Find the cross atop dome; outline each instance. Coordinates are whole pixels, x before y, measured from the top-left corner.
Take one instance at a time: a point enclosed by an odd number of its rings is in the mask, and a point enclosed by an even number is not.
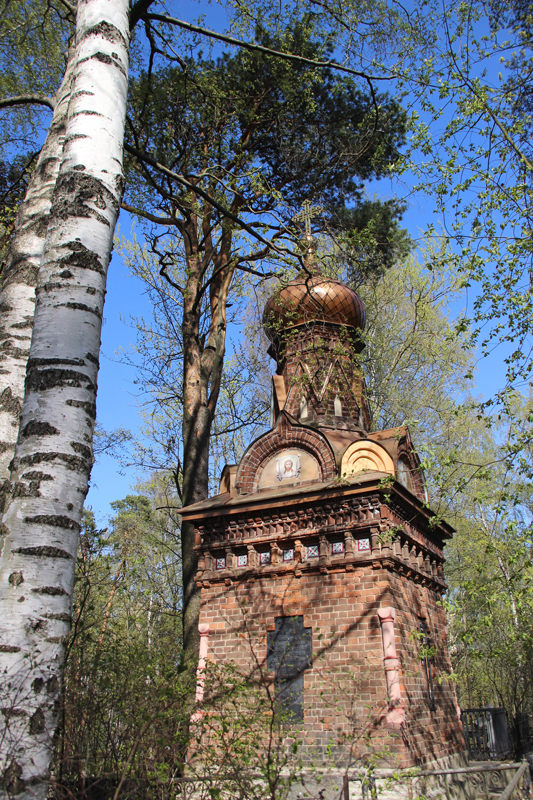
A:
[[[293,216],[293,221],[304,223],[305,237],[308,239],[312,238],[311,221],[313,218],[321,215],[324,209],[320,206],[313,206],[307,198],[302,205],[302,210]]]

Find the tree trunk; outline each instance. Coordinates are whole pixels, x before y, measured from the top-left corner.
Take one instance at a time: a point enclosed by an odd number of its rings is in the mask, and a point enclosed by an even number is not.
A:
[[[227,296],[234,274],[234,268],[229,259],[232,237],[229,229],[225,235],[219,255],[214,258],[213,271],[216,275],[209,286],[210,308],[210,325],[206,343],[202,345],[200,334],[200,294],[205,287],[203,283],[203,269],[199,259],[194,257],[188,259],[188,278],[184,298],[184,314],[182,327],[184,355],[183,398],[183,470],[182,501],[184,507],[208,498],[209,466],[209,446],[211,430],[219,394],[225,353]],[[187,522],[182,522],[181,535],[182,549],[183,601],[183,648],[186,662],[196,668],[199,651],[199,639],[198,624],[200,609],[200,591],[195,582],[194,577],[197,570],[197,558],[194,549],[194,525]]]
[[[1,799],[16,793],[18,800],[45,798],[52,752],[65,643],[71,625],[71,601],[82,510],[92,463],[92,446],[101,327],[107,271],[123,185],[122,152],[128,73],[128,0],[78,0],[75,62],[62,162],[55,187],[37,285],[33,336],[29,355],[19,435],[12,464],[11,487],[2,522],[5,537],[0,562],[0,617],[3,627],[0,643],[0,669],[3,679],[1,705],[6,724],[0,749]]]
[[[55,107],[50,128],[33,174],[30,179],[26,196],[18,211],[9,246],[0,294],[0,372],[1,376],[0,403],[0,514],[4,509],[5,494],[9,489],[9,466],[14,453],[24,395],[24,382],[32,332],[35,307],[35,289],[42,256],[53,192],[61,163],[70,95],[73,66],[73,48],[71,48],[64,77],[55,97]]]

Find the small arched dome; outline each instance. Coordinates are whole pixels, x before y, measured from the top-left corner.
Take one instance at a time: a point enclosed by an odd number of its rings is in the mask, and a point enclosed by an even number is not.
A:
[[[318,275],[310,276],[302,272],[267,301],[263,317],[264,328],[269,338],[273,341],[286,329],[316,321],[345,325],[363,331],[366,320],[364,305],[355,291],[339,281]]]

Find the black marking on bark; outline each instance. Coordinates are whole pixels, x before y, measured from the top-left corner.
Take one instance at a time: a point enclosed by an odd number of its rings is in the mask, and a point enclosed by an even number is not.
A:
[[[66,506],[67,510],[72,511],[74,507],[74,505],[73,504],[69,502]]]
[[[63,589],[59,587],[45,586],[47,587],[38,587],[31,589],[32,593],[53,596],[62,596],[67,595],[67,592]]]
[[[6,265],[3,277],[3,288],[9,285],[21,284],[22,283],[34,287],[37,283],[39,266],[28,261],[26,253],[14,255],[11,260]],[[36,234],[40,237],[44,236],[47,227],[43,223],[43,221],[40,216],[38,221],[32,225],[27,225],[26,229],[35,228]]]
[[[41,514],[43,515],[27,516],[24,518],[24,522],[28,524],[43,524],[51,526],[75,531],[78,534],[81,530],[81,526],[75,521],[64,515],[51,515]]]
[[[121,173],[115,177],[115,185],[118,197],[122,197],[124,189],[125,184],[125,180],[123,174]]]
[[[47,613],[43,615],[48,619],[66,622],[71,623],[73,618],[67,613]]]
[[[58,429],[46,422],[42,422],[35,420],[30,420],[20,433],[19,438],[21,439],[28,438],[32,436],[37,436],[41,437],[46,436],[56,435],[60,433]]]
[[[25,483],[18,481],[14,483],[13,493],[13,497],[16,498],[27,497],[38,498],[42,496],[39,490],[39,482],[30,482],[29,486]]]
[[[92,60],[96,60],[107,65],[112,65],[118,69],[126,77],[126,71],[124,67],[120,61],[112,59],[107,53],[97,52],[86,58],[82,59],[78,62],[80,65],[88,61]]]
[[[65,465],[67,469],[78,472],[88,469],[91,465],[84,459],[70,454],[56,453],[37,453],[30,456],[23,456],[18,463],[22,466],[33,466],[42,463],[50,463],[58,461]]]
[[[82,40],[91,36],[98,36],[110,42],[120,42],[124,47],[128,47],[127,42],[120,30],[109,22],[104,20],[87,29],[82,38]]]
[[[2,454],[9,451],[13,449],[13,444],[10,442],[0,442],[0,454]],[[13,424],[12,422],[13,427],[15,427]]]
[[[31,735],[36,735],[43,732],[45,728],[45,717],[44,713],[42,709],[38,709],[30,719],[29,730]]]
[[[31,481],[47,481],[54,480],[53,476],[49,474],[39,471],[34,470],[25,473],[21,475],[21,479]]]
[[[95,403],[88,402],[79,400],[67,399],[65,404],[73,407],[80,408],[86,412],[92,419],[96,419],[96,407]]]
[[[0,652],[7,653],[16,653],[21,651],[21,649],[19,646],[9,645],[1,645],[0,643]]]
[[[92,458],[92,452],[90,447],[81,443],[75,442],[70,442],[71,446],[74,451],[89,460]]]
[[[53,546],[49,546],[45,546],[23,547],[12,550],[13,553],[18,553],[24,555],[43,557],[41,556],[56,558],[67,559],[71,559],[73,558],[71,554],[64,550]]]
[[[114,63],[114,61],[110,56],[106,54],[101,52],[96,52],[98,53],[95,53],[90,57],[101,62],[109,65]]]
[[[93,314],[99,318],[101,318],[103,312],[102,309],[90,307],[82,303],[74,302],[69,302],[62,304],[59,306],[70,308],[76,310],[81,310]]]
[[[78,111],[71,115],[72,117],[88,115],[86,116],[95,116],[104,117],[104,115],[99,112],[91,110],[84,110]],[[72,169],[83,170],[86,168],[82,165],[77,165]]]
[[[11,328],[18,329],[22,329],[33,328],[33,318],[31,318],[27,317],[23,322],[14,323],[10,325]]]
[[[51,220],[63,220],[75,218],[95,218],[102,224],[110,226],[109,221],[93,209],[88,203],[101,203],[105,209],[109,205],[115,210],[118,206],[119,200],[112,194],[104,183],[93,176],[78,171],[70,170],[60,175],[57,180],[54,202],[51,209],[50,216]]]
[[[25,596],[22,596],[16,601],[20,603],[25,601]]]
[[[52,694],[57,692],[59,688],[59,682],[57,676],[52,676],[47,680],[46,685],[46,689],[49,694]]]
[[[34,367],[45,366],[64,365],[75,366],[85,366],[85,363],[83,359],[53,358],[31,358],[28,363],[28,370]]]
[[[73,167],[74,170],[78,171],[82,171],[86,170],[86,169],[85,165],[81,164],[78,164]]]
[[[105,271],[102,265],[98,254],[90,250],[78,241],[70,241],[61,246],[71,251],[68,255],[61,258],[60,263],[78,268],[91,270],[105,276]]]
[[[7,537],[10,533],[10,531],[6,525],[4,523],[0,523],[0,539]],[[4,485],[2,488],[4,489],[6,485],[7,484],[9,488],[9,482],[5,481]]]
[[[69,136],[65,137],[65,142],[81,139],[90,138],[90,136],[86,134],[76,133],[78,134],[73,134]]]
[[[59,274],[61,278],[65,279],[69,279],[73,277],[73,275],[67,268],[60,273]]]
[[[43,690],[44,686],[44,679],[40,677],[36,677],[32,683],[32,688],[35,694],[38,694]]]
[[[47,293],[53,292],[55,290],[61,290],[65,288],[65,284],[58,282],[46,282],[43,286],[36,289],[36,295],[39,296],[44,292]]]
[[[29,353],[29,348],[25,349],[18,347],[14,345],[14,338],[5,341],[3,345],[2,350],[5,354],[14,359],[27,360]],[[29,337],[27,337],[27,338],[29,342]]]
[[[97,365],[98,365],[99,361],[98,357],[89,352],[87,352],[85,356],[86,359]]]
[[[72,370],[64,369],[47,369],[45,370],[29,368],[26,377],[26,387],[27,391],[31,391],[40,392],[49,389],[64,387],[86,388],[96,392],[96,388],[88,376],[83,373]]]
[[[96,293],[96,289],[93,287],[87,287],[86,289],[86,293],[91,295],[95,295]]]
[[[23,574],[22,571],[15,571],[9,576],[8,581],[12,586],[17,587],[24,582]]]
[[[20,415],[22,404],[18,398],[13,397],[11,387],[7,387],[0,395],[0,411],[4,411],[18,418]]]
[[[26,781],[21,780],[22,768],[15,760],[12,760],[4,772],[1,779],[1,785],[9,796],[15,796],[23,792],[26,786]]]
[[[82,89],[77,91],[72,94],[72,98],[76,98],[76,97],[85,95],[88,96],[94,96],[94,93],[88,90],[87,90]]]

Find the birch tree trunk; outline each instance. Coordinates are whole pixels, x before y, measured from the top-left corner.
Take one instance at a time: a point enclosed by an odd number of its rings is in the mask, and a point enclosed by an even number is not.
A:
[[[65,643],[71,623],[71,599],[82,510],[92,463],[92,445],[100,337],[107,270],[122,191],[122,151],[128,75],[128,0],[78,0],[76,50],[62,162],[55,187],[36,292],[36,306],[19,435],[11,470],[11,491],[2,520],[4,539],[0,563],[0,672],[2,680],[0,704],[5,725],[0,746],[0,798],[16,795],[18,799],[45,798],[56,726],[61,669]]]
[[[4,509],[5,494],[9,489],[9,466],[14,454],[24,394],[24,381],[31,340],[35,307],[35,289],[42,256],[53,192],[61,163],[69,102],[73,67],[73,48],[71,48],[64,77],[55,97],[55,105],[51,124],[36,166],[30,179],[26,196],[18,211],[9,247],[0,295],[0,514]]]

